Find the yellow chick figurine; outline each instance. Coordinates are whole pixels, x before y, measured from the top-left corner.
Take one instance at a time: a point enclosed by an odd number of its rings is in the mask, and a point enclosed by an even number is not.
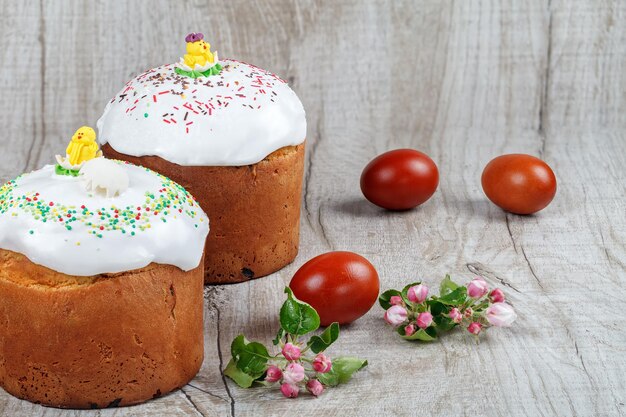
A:
[[[70,164],[74,166],[79,165],[86,161],[96,158],[99,154],[99,148],[96,139],[96,132],[90,127],[86,126],[82,126],[74,134],[66,150],[66,153],[69,159]]]
[[[209,63],[214,63],[214,57],[210,50],[210,44],[203,40],[204,36],[202,33],[191,33],[186,36],[185,40],[187,43],[186,48],[187,54],[184,55],[184,64],[193,69],[196,64],[202,67]]]

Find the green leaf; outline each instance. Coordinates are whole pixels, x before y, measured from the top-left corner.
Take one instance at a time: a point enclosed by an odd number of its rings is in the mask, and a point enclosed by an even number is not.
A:
[[[270,357],[266,348],[263,344],[256,342],[250,342],[242,335],[238,335],[233,341],[231,345],[231,354],[237,368],[254,379],[260,377],[266,370],[267,366],[267,362]]]
[[[341,383],[346,383],[352,376],[356,372],[367,366],[367,360],[365,360],[353,357],[338,357],[332,360],[332,369],[327,373],[318,373],[317,376],[321,383],[328,386],[335,386]]]
[[[328,373],[323,374],[319,373],[317,375],[317,379],[324,385],[333,387],[339,384],[339,379],[338,375],[334,372],[332,368],[331,369]]]
[[[397,290],[393,289],[391,289],[384,292],[380,295],[378,300],[381,307],[386,310],[390,308],[392,304],[390,302],[391,297],[394,296],[401,296],[401,292]]]
[[[426,328],[425,331],[429,336],[433,338],[437,338],[437,332],[436,328],[431,326],[431,327]]]
[[[449,274],[446,274],[445,278],[442,281],[440,285],[440,296],[443,296],[448,294],[460,287],[459,285],[452,281]]]
[[[284,292],[288,294],[288,297],[281,308],[280,313],[280,323],[283,329],[288,333],[295,335],[304,335],[317,329],[320,324],[320,319],[318,314],[313,307],[306,303],[300,301],[295,298],[289,287],[286,287]]]
[[[421,280],[417,282],[411,283],[407,285],[402,289],[401,294],[403,298],[406,303],[409,303],[410,301],[408,298],[408,289],[412,287],[421,284]]]
[[[452,329],[458,325],[455,323],[449,318],[449,314],[451,307],[436,300],[430,300],[428,304],[438,333],[448,331]]]
[[[435,324],[437,331],[440,332],[448,331],[454,328],[458,324],[453,321],[446,315],[440,315],[438,316],[434,316],[433,320]]]
[[[405,340],[419,340],[427,342],[434,341],[437,337],[436,331],[434,327],[429,327],[426,329],[420,329],[414,333],[410,336],[406,336],[404,333],[404,328],[400,326],[397,330],[398,334]]]
[[[248,388],[252,385],[255,380],[255,378],[240,370],[235,363],[234,359],[231,359],[228,364],[224,371],[224,375],[225,375],[232,379],[236,384],[243,388]]]
[[[458,305],[462,304],[466,301],[467,297],[467,290],[465,286],[461,286],[444,295],[437,298],[436,297],[436,301],[446,305]]]
[[[283,328],[281,326],[278,331],[276,336],[274,340],[272,341],[274,345],[278,345],[279,344],[281,339],[284,337],[285,333]]]
[[[323,331],[319,336],[315,335],[311,337],[307,344],[311,349],[313,353],[318,353],[322,352],[330,346],[333,342],[337,340],[340,331],[338,322],[334,322]]]
[[[440,302],[435,298],[427,301],[427,304],[433,317],[435,318],[440,315],[445,314],[447,314],[449,310],[448,306]]]

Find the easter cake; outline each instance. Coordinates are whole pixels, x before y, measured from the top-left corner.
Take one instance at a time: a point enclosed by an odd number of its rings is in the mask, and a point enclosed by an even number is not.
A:
[[[50,406],[68,408],[99,408],[134,404],[162,395],[184,385],[196,375],[203,361],[203,279],[202,258],[204,243],[209,228],[208,219],[192,196],[180,185],[146,168],[100,157],[93,129],[83,127],[75,134],[65,156],[57,156],[57,163],[23,175],[3,185],[0,192],[0,386],[17,397]]]
[[[108,104],[98,122],[99,136],[105,156],[146,166],[171,178],[189,190],[212,220],[212,231],[207,240],[205,254],[205,283],[235,283],[263,276],[278,270],[293,260],[297,254],[299,241],[299,223],[306,129],[305,112],[299,99],[286,82],[269,72],[245,63],[227,59],[221,60],[199,33],[187,35],[187,53],[176,63],[150,69],[128,82]]]

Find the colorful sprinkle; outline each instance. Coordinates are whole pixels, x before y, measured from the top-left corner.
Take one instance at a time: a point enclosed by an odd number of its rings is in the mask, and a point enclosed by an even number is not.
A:
[[[255,111],[263,107],[256,103],[257,97],[270,94],[274,97],[278,94],[274,89],[277,83],[286,83],[282,79],[267,71],[254,66],[233,60],[223,60],[224,67],[221,73],[210,77],[190,78],[176,73],[174,64],[163,66],[149,70],[128,82],[123,92],[111,100],[123,103],[127,106],[125,110],[130,117],[137,108],[144,112],[151,102],[157,103],[159,95],[170,94],[179,96],[185,102],[180,106],[172,105],[162,117],[162,121],[174,129],[183,129],[178,121],[185,120],[184,133],[190,133],[193,121],[197,118],[213,117],[220,110],[226,108],[233,103]],[[231,95],[216,94],[205,101],[196,100],[196,96],[189,97],[193,100],[187,101],[186,91],[192,86],[191,94],[195,94],[199,87],[223,87],[230,88],[230,84],[224,82],[227,73],[237,73],[239,77],[250,79],[248,87],[241,85],[235,80]],[[141,97],[137,97],[141,87],[156,92],[152,94],[146,94]],[[170,90],[162,90],[165,81],[170,81],[175,87]],[[148,118],[149,114],[145,111],[144,118]]]
[[[23,213],[42,223],[50,222],[58,225],[70,232],[74,231],[73,223],[82,224],[88,227],[89,233],[99,238],[103,238],[109,233],[120,233],[135,236],[136,232],[142,232],[151,228],[152,221],[158,219],[165,223],[171,212],[182,213],[194,220],[197,216],[198,204],[192,196],[181,186],[167,178],[146,168],[142,168],[158,176],[161,182],[161,188],[156,192],[145,192],[145,204],[122,207],[89,207],[85,204],[78,206],[69,206],[56,201],[46,201],[37,193],[27,193],[20,195],[19,190],[18,180],[26,174],[8,182],[0,187],[0,215],[10,211],[13,217]],[[159,217],[140,215],[144,211],[153,213]],[[34,234],[34,230],[29,230],[29,234]]]

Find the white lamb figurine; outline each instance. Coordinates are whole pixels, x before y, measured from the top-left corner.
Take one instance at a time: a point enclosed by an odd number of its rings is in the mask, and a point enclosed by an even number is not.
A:
[[[84,185],[85,189],[89,192],[109,198],[119,196],[128,188],[129,182],[128,174],[124,166],[103,157],[99,157],[86,161],[80,170],[79,175]]]

